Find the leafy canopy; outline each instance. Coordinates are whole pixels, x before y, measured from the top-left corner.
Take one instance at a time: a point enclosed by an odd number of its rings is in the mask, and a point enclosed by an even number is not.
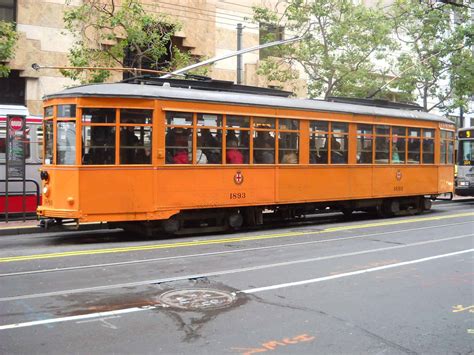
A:
[[[405,92],[413,92],[422,102],[425,109],[429,111],[435,108],[451,112],[455,107],[466,106],[470,96],[474,95],[474,65],[473,52],[474,26],[469,17],[468,8],[463,6],[441,5],[434,7],[426,3],[407,0],[397,0],[391,8],[391,12],[394,22],[394,32],[404,51],[399,55],[395,69],[401,76],[395,83],[398,89]]]
[[[258,71],[272,80],[284,81],[298,77],[293,70],[281,70],[283,63],[300,65],[308,77],[308,93],[310,97],[349,96],[365,96],[384,83],[388,70],[384,68],[375,70],[373,61],[384,56],[393,46],[390,36],[391,27],[384,14],[379,7],[370,8],[356,4],[351,0],[288,0],[284,15],[279,15],[274,11],[264,8],[254,8],[254,19],[259,22],[285,27],[288,31],[304,36],[304,39],[291,46],[282,46],[276,55],[263,61]],[[378,96],[384,96],[382,91]]]
[[[66,29],[75,34],[77,39],[68,56],[71,65],[77,67],[131,67],[139,69],[136,73],[140,73],[140,69],[153,69],[166,71],[191,62],[192,58],[189,54],[172,46],[172,37],[180,28],[180,24],[172,21],[163,15],[145,11],[139,0],[123,0],[121,6],[117,6],[114,0],[104,2],[100,0],[86,0],[80,7],[72,7],[65,12],[64,19]],[[92,70],[88,71],[76,70],[63,70],[63,75],[82,82],[102,82],[110,76],[110,71],[102,70]],[[70,5],[70,0],[66,3]]]
[[[18,37],[18,33],[16,32],[14,24],[9,22],[0,21],[0,77],[6,77],[10,74],[10,69],[5,63],[13,58]]]

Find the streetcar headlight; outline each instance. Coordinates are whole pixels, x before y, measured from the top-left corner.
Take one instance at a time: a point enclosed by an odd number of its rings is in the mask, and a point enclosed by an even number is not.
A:
[[[49,196],[49,188],[46,184],[43,188],[43,193],[45,196]]]

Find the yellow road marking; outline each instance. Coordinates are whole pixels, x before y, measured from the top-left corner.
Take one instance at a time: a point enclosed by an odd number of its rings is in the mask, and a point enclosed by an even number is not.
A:
[[[249,241],[302,236],[313,234],[333,233],[341,231],[361,229],[420,222],[434,221],[439,220],[474,216],[474,212],[446,215],[442,216],[424,217],[402,220],[394,220],[355,225],[351,225],[328,228],[321,231],[301,232],[291,232],[278,234],[260,235],[241,237],[236,237],[220,239],[202,240],[186,242],[179,242],[173,243],[138,246],[97,249],[77,251],[63,252],[44,254],[40,254],[6,257],[0,258],[0,263],[5,263],[19,261],[25,261],[76,256],[117,253],[163,249],[168,249],[184,247],[199,246],[216,244],[233,243]]]

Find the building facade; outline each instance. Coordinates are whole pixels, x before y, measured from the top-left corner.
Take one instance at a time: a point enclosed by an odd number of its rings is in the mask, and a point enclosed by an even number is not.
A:
[[[68,52],[75,40],[75,36],[65,30],[63,21],[64,11],[70,6],[79,6],[84,0],[71,0],[67,6],[65,0],[0,0],[0,20],[15,22],[19,36],[14,57],[7,63],[12,70],[8,78],[0,78],[0,103],[26,105],[31,114],[42,114],[42,97],[78,83],[66,78],[56,69],[42,69],[37,71],[32,68],[33,62],[45,66],[68,66]],[[276,5],[276,0],[140,0],[147,13],[164,13],[182,24],[182,29],[174,39],[182,48],[189,49],[192,55],[207,58],[227,54],[237,49],[237,25],[242,23],[242,49],[258,45],[260,41],[260,25],[250,21],[252,17],[252,6],[264,6],[271,7]],[[243,54],[243,77],[242,84],[260,86],[273,86],[257,73],[260,58],[259,51]],[[237,73],[237,58],[234,57],[215,63],[207,74],[215,79],[236,81]],[[295,89],[298,96],[305,96],[305,81],[301,79],[291,84],[291,90]],[[115,4],[120,5],[121,0],[114,0]],[[121,79],[120,75],[115,74],[114,79]],[[289,86],[282,89],[290,89]]]

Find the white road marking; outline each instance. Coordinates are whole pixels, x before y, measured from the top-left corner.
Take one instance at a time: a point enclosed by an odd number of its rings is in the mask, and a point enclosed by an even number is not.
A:
[[[351,272],[335,275],[300,281],[250,289],[241,291],[238,292],[249,294],[271,290],[283,288],[299,286],[307,284],[326,281],[373,272],[424,262],[452,256],[460,255],[474,251],[474,249],[470,249],[439,255],[403,262]],[[0,326],[0,330],[4,330],[41,325],[56,323],[111,316],[116,315],[150,310],[158,308],[158,306],[147,306],[142,308],[136,307],[113,311],[107,312],[100,312],[83,315],[58,318],[49,319],[20,323],[9,324]]]
[[[420,242],[403,245],[398,245],[389,247],[366,250],[355,252],[305,259],[249,267],[197,274],[186,275],[175,277],[134,282],[118,284],[66,290],[43,293],[14,296],[0,298],[0,302],[15,301],[26,299],[40,298],[44,297],[65,295],[95,291],[129,287],[133,287],[154,284],[200,278],[219,276],[238,273],[261,270],[270,268],[288,266],[298,264],[339,258],[344,257],[360,255],[371,253],[404,248],[435,243],[449,241],[474,236],[474,234],[466,234],[457,236],[439,239]]]
[[[246,248],[236,250],[212,252],[164,257],[129,261],[110,263],[88,265],[69,267],[49,269],[26,271],[7,273],[0,274],[0,277],[5,277],[29,275],[34,274],[54,272],[65,271],[79,270],[91,268],[98,268],[119,266],[123,266],[133,264],[137,264],[191,258],[213,256],[246,252],[251,251],[256,251],[287,247],[292,247],[304,245],[334,242],[356,239],[361,239],[369,237],[379,236],[402,233],[428,229],[436,229],[458,225],[468,224],[472,224],[473,220],[472,221],[464,222],[429,226],[405,229],[393,231],[364,234],[348,237],[342,237],[320,240],[303,242],[287,243],[273,245],[260,247]]]
[[[103,317],[114,316],[123,314],[143,311],[153,309],[157,307],[150,306],[142,308],[138,307],[128,308],[114,311],[93,313],[75,316],[47,319],[35,321],[21,323],[17,323],[0,326],[0,330],[4,330],[42,325],[56,323],[71,321],[75,321],[87,319],[98,318]]]
[[[294,282],[274,285],[263,287],[255,288],[241,291],[239,292],[249,294],[290,287],[298,286],[341,278],[373,272],[394,268],[409,265],[438,259],[468,253],[474,251],[474,249],[469,249],[456,252],[418,259],[409,261],[392,264],[361,270],[329,276]]]

